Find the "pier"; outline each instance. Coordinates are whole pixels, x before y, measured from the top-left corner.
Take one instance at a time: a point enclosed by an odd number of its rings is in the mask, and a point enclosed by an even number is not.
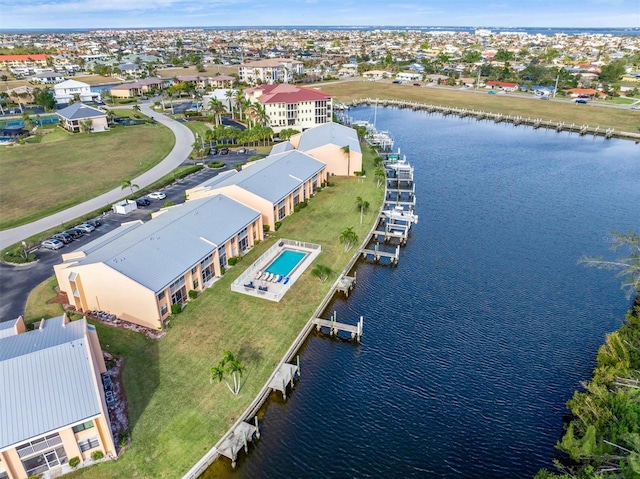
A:
[[[390,264],[394,266],[398,266],[399,259],[400,253],[399,255],[400,245],[396,246],[396,250],[394,252],[382,251],[379,248],[379,244],[377,241],[373,249],[364,248],[360,249],[363,259],[367,259],[370,255],[372,257],[374,262],[380,262],[381,258],[386,258],[390,259]]]
[[[542,128],[552,129],[558,132],[566,131],[570,133],[575,132],[582,136],[586,135],[601,136],[606,139],[617,138],[631,140],[640,143],[640,133],[617,131],[611,128],[605,130],[599,126],[592,126],[584,124],[571,124],[560,121],[545,120],[540,118],[535,118],[480,111],[471,109],[434,105],[398,100],[382,100],[366,98],[352,100],[349,105],[354,107],[363,105],[367,106],[379,103],[383,106],[394,107],[404,109],[409,108],[415,111],[425,111],[429,113],[439,113],[443,115],[455,115],[461,118],[468,117],[475,117],[478,121],[485,120],[491,120],[497,123],[506,122],[515,125],[531,126],[535,129]]]
[[[354,288],[356,284],[356,280],[357,272],[354,272],[354,276],[350,276],[343,274],[339,279],[336,285],[336,290],[342,292],[348,298],[350,291]]]
[[[269,388],[272,390],[276,390],[281,392],[284,400],[286,401],[287,387],[289,385],[293,388],[296,374],[299,378],[300,372],[299,357],[298,355],[296,366],[288,363],[282,363],[278,368],[269,383]]]
[[[259,440],[260,435],[258,425],[258,419],[256,415],[255,420],[255,426],[243,421],[238,423],[231,432],[231,433],[226,436],[216,449],[218,453],[230,459],[232,463],[232,467],[235,468],[237,461],[237,454],[243,447],[246,454],[248,451],[248,443],[253,441],[254,437]]]
[[[360,342],[363,334],[363,318],[361,315],[357,324],[353,325],[337,322],[336,317],[336,312],[333,313],[332,319],[328,320],[318,317],[314,318],[312,322],[316,325],[316,330],[320,332],[323,327],[328,328],[330,337],[336,335],[341,331],[349,333],[351,335],[351,339]]]

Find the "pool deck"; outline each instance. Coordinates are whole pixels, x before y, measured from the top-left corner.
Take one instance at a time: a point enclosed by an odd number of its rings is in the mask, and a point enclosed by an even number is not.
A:
[[[321,252],[321,245],[285,239],[281,239],[254,262],[230,285],[232,291],[278,302],[310,265]],[[284,250],[297,250],[307,254],[289,274],[286,278],[265,274],[264,269]]]

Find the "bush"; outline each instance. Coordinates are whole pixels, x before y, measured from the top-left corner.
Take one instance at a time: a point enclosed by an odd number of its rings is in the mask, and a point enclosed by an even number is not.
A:
[[[221,161],[217,160],[210,163],[209,162],[209,167],[212,168],[220,168],[225,166],[225,163]]]
[[[300,204],[296,204],[295,206],[294,204],[294,212],[299,212],[301,208]]]
[[[354,171],[354,175],[357,176],[365,176],[365,171],[364,169],[361,171]]]
[[[194,290],[189,290],[188,295],[190,299],[194,299],[197,298],[198,294],[198,292]]]
[[[281,226],[282,222],[278,221],[279,222],[275,222],[275,231],[278,231]]]
[[[306,198],[305,200],[297,205],[298,206],[302,209],[306,208],[308,204],[308,200]]]
[[[22,264],[32,262],[37,259],[35,253],[26,253],[21,245],[19,245],[14,248],[6,251],[1,260],[11,263]]]
[[[127,431],[122,431],[118,433],[118,441],[120,448],[123,448],[127,446],[129,442],[129,432]]]
[[[177,303],[171,305],[171,313],[175,315],[181,313],[182,309],[182,305]]]
[[[238,260],[238,258],[236,257],[232,257],[227,260],[228,265],[233,266],[237,264]]]
[[[80,462],[80,461],[79,457],[74,457],[68,460],[70,461],[68,462],[70,467],[75,468]]]
[[[105,455],[101,452],[103,451],[93,451],[95,452],[91,453],[91,459],[95,460],[99,460],[103,458],[104,456]]]
[[[262,159],[264,157],[261,155],[252,155],[246,160],[249,162],[251,162]]]
[[[263,231],[264,233],[268,233],[270,230],[270,225],[266,224],[268,225],[263,225]]]

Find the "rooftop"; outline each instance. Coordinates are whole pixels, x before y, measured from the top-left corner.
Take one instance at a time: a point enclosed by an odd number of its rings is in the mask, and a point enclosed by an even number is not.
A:
[[[289,84],[275,84],[271,85],[263,85],[246,89],[245,93],[256,96],[257,100],[264,104],[269,103],[297,103],[303,101],[313,101],[330,100],[331,96],[316,89],[301,87]]]
[[[357,133],[353,128],[347,127],[337,123],[332,122],[323,124],[307,130],[300,134],[300,140],[298,146],[298,150],[304,152],[329,144],[337,145],[341,147],[348,146],[351,152],[356,152],[361,153],[360,142],[359,144]]]
[[[57,114],[62,117],[68,120],[78,120],[88,118],[94,118],[107,116],[105,112],[97,108],[86,105],[80,102],[77,102],[65,108],[58,111]]]

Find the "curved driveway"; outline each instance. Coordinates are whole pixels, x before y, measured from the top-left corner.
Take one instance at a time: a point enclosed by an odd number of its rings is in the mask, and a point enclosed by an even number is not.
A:
[[[70,208],[28,224],[6,230],[0,232],[0,249],[9,246],[39,233],[73,220],[117,201],[127,196],[127,191],[120,188],[116,188],[95,198]],[[161,114],[152,111],[149,105],[141,105],[141,111],[158,122],[166,126],[173,132],[176,141],[172,150],[159,164],[131,181],[142,189],[172,171],[186,160],[192,149],[191,145],[196,141],[191,131],[182,124]]]

